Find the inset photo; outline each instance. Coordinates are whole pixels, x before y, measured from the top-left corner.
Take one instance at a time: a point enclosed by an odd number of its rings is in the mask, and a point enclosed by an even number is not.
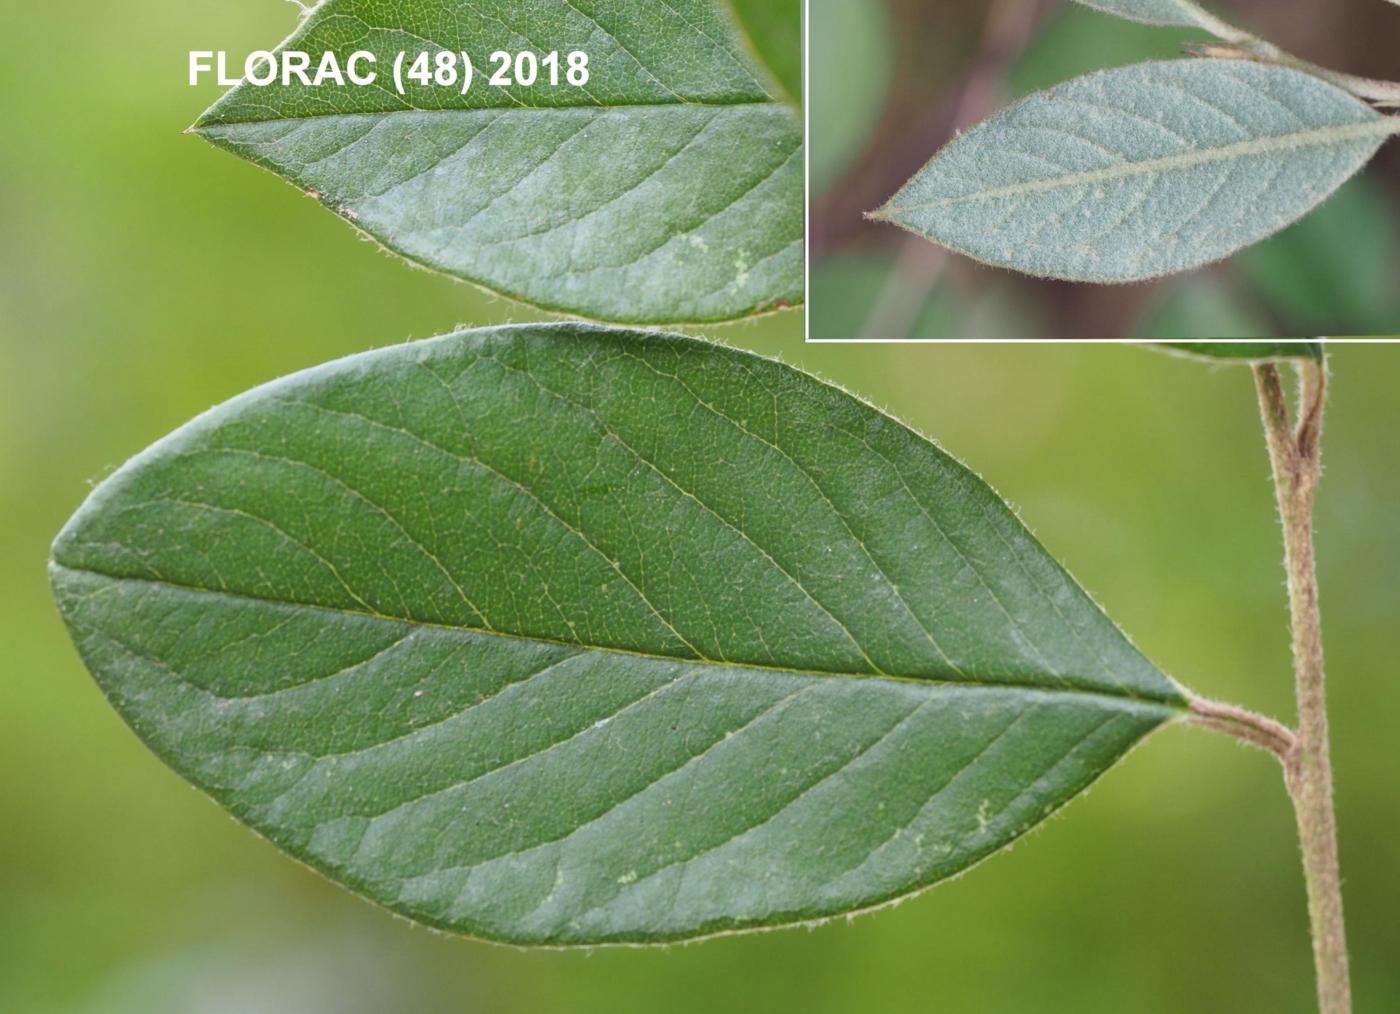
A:
[[[809,340],[1203,340],[1395,335],[1400,326],[1400,3],[1383,0],[1232,0],[1207,7],[1188,0],[808,0]]]

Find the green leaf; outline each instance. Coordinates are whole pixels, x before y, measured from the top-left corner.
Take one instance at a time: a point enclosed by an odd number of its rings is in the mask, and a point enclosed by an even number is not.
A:
[[[1076,0],[1081,4],[1099,11],[1147,24],[1186,27],[1202,27],[1207,17],[1202,9],[1190,0]]]
[[[1137,281],[1194,268],[1225,257],[1280,230],[1314,208],[1366,164],[1387,137],[1400,130],[1400,117],[1387,117],[1333,85],[1296,70],[1241,61],[1185,60],[1141,64],[1081,77],[1017,103],[952,142],[875,216],[986,263],[1055,278],[1100,283]]]
[[[787,101],[800,106],[803,92],[802,67],[802,13],[801,0],[728,0],[745,38],[750,42],[758,63],[769,70]]]
[[[1162,342],[1148,343],[1153,346],[1168,351],[1182,353],[1201,359],[1248,361],[1256,362],[1279,359],[1304,358],[1321,362],[1325,354],[1324,342],[1314,341],[1266,341],[1208,342]]]
[[[1083,789],[1146,733],[1183,713],[1184,692],[1147,662],[981,480],[929,442],[855,398],[778,363],[695,339],[564,325],[479,330],[356,356],[265,386],[207,413],[143,453],[97,489],[55,542],[51,580],[66,624],[106,695],[157,755],[283,849],[394,911],[438,927],[520,944],[650,943],[820,919],[892,901],[958,872],[1021,835]]]
[[[205,138],[288,179],[390,249],[410,260],[546,309],[624,322],[705,322],[739,318],[802,301],[803,231],[802,137],[797,111],[770,94],[720,0],[631,0],[625,4],[575,0],[426,0],[386,5],[365,0],[326,0],[279,49],[348,56],[359,49],[377,54],[380,83],[375,87],[237,86],[203,115],[193,129]],[[587,85],[550,87],[546,73],[531,87],[493,87],[490,54],[498,50],[589,54]],[[477,73],[469,93],[412,83],[402,99],[393,89],[395,55],[441,51],[470,53]]]

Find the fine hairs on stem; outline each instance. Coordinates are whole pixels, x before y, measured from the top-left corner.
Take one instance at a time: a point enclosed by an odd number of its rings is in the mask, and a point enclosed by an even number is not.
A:
[[[1324,364],[1309,361],[1300,366],[1298,421],[1293,425],[1278,365],[1264,364],[1254,367],[1284,535],[1299,720],[1296,745],[1285,764],[1286,778],[1295,809],[1304,865],[1321,1011],[1325,1014],[1349,1014],[1351,1007],[1349,971],[1341,893],[1318,593],[1313,542],[1313,509],[1321,471],[1320,448],[1327,382]]]
[[[1301,847],[1313,944],[1321,1014],[1351,1014],[1351,999],[1348,956],[1343,915],[1331,767],[1319,605],[1313,544],[1313,509],[1321,472],[1320,447],[1327,386],[1326,367],[1310,360],[1299,365],[1298,419],[1295,425],[1279,367],[1275,363],[1259,364],[1254,369],[1284,536],[1298,711],[1298,730],[1242,708],[1197,698],[1191,700],[1191,721],[1273,753],[1283,765],[1286,784],[1294,806]]]

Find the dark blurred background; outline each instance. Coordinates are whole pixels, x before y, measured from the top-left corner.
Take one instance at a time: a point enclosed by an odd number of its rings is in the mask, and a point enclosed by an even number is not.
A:
[[[1210,38],[1202,32],[1139,25],[1063,0],[810,0],[811,315],[813,338],[1166,339],[1393,334],[1400,330],[1400,143],[1390,142],[1373,165],[1310,217],[1226,263],[1149,284],[1105,286],[1044,281],[980,265],[886,224],[866,222],[861,215],[882,205],[953,137],[1014,100],[1083,73],[1153,59],[1180,58],[1185,43]],[[1233,21],[1316,63],[1368,77],[1400,78],[1400,8],[1379,0],[1231,0],[1210,5]]]
[[[217,93],[184,85],[188,49],[252,50],[281,39],[297,16],[286,0],[226,4],[131,0],[12,9],[0,77],[0,648],[0,1011],[10,1014],[575,1014],[1043,1012],[1177,1014],[1183,1011],[1302,1013],[1312,1010],[1310,956],[1291,815],[1272,760],[1196,729],[1165,729],[1041,832],[950,885],[854,923],[655,951],[529,953],[434,935],[381,912],[278,854],[161,766],[108,707],[71,648],[50,601],[44,572],[49,541],[98,478],[202,409],[276,376],[346,354],[467,324],[531,319],[529,312],[387,258],[293,188],[180,132]],[[1197,690],[1284,716],[1292,711],[1279,541],[1248,370],[1210,367],[1128,347],[803,346],[797,313],[710,332],[711,337],[803,362],[932,434],[994,484],[1155,661]],[[1335,398],[1320,519],[1322,582],[1334,702],[1342,844],[1360,1011],[1400,1010],[1400,809],[1396,789],[1400,686],[1393,673],[1400,614],[1400,478],[1394,453],[1400,348],[1346,347],[1335,353]]]

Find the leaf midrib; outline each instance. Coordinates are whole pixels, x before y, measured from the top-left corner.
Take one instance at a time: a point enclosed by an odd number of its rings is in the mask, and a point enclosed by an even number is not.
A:
[[[1383,116],[1374,121],[1338,125],[1254,139],[1137,162],[1130,161],[1099,169],[990,188],[972,193],[907,205],[892,204],[871,215],[877,219],[914,211],[951,207],[969,203],[1048,192],[1080,186],[1088,186],[1141,175],[1156,175],[1234,159],[1345,142],[1373,136],[1380,138],[1400,133],[1400,116]]]
[[[1165,692],[1160,695],[1124,690],[1120,692],[1098,691],[1067,684],[1039,684],[1021,680],[995,681],[844,672],[743,661],[726,661],[699,656],[667,655],[613,646],[585,644],[482,627],[444,623],[318,603],[275,599],[247,592],[216,589],[166,579],[123,575],[88,566],[72,566],[51,558],[50,571],[53,578],[64,572],[124,583],[176,591],[192,595],[392,623],[424,629],[502,639],[667,663],[750,670],[811,678],[847,679],[981,690],[1020,690],[1048,694],[1061,694],[1117,702],[1127,701],[1171,708],[1185,713],[1186,702]]]

